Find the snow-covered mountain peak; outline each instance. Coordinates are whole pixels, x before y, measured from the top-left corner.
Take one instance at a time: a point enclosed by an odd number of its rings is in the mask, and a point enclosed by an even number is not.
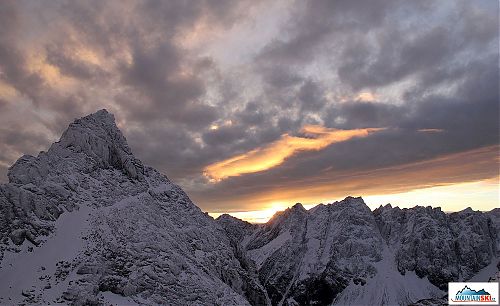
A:
[[[126,141],[121,132],[116,125],[114,115],[110,113],[105,109],[103,109],[96,112],[75,120],[70,124],[68,128],[63,134],[58,142],[62,142],[68,144],[72,141],[78,140],[78,138],[88,134],[88,136],[98,136],[103,137],[103,139],[109,142],[116,142],[118,145],[127,146]]]
[[[76,120],[71,123],[58,142],[54,143],[47,152],[42,152],[36,157],[26,155],[22,157],[9,169],[8,175],[10,183],[23,184],[32,183],[37,186],[51,173],[61,170],[71,172],[91,172],[97,168],[106,169],[111,168],[120,170],[133,179],[143,179],[144,167],[141,161],[134,157],[125,138],[116,125],[113,115],[104,109],[97,112]]]
[[[78,154],[82,153],[89,157],[100,167],[112,167],[124,171],[130,178],[140,178],[143,174],[143,163],[134,157],[129,147],[125,138],[116,125],[115,120],[113,115],[103,109],[80,119],[75,120],[63,134],[60,140],[49,149],[49,152],[61,153]]]
[[[0,298],[0,304],[20,304],[24,303],[45,304],[105,304],[106,295],[118,299],[118,304],[129,304],[133,303],[183,305],[189,304],[210,305],[248,305],[249,301],[257,304],[266,300],[266,294],[250,268],[245,268],[243,256],[238,257],[230,238],[214,220],[194,205],[184,191],[154,169],[143,165],[132,153],[125,138],[116,125],[112,114],[102,110],[72,122],[57,143],[37,156],[23,156],[10,168],[8,184],[0,185]],[[21,277],[17,271],[24,271]]]
[[[105,108],[97,111],[82,118],[84,120],[88,120],[92,119],[103,122],[103,123],[107,123],[116,127],[115,120],[115,118],[113,114],[109,112]]]
[[[223,224],[228,226],[232,226],[236,228],[245,228],[254,229],[258,226],[254,224],[253,224],[235,217],[228,214],[223,214],[216,218],[216,220],[219,224]]]
[[[328,204],[316,209],[311,209],[308,213],[318,216],[324,214],[333,214],[331,213],[342,215],[347,219],[363,219],[372,221],[373,217],[371,210],[361,197],[353,197],[349,196],[345,198],[345,199]]]

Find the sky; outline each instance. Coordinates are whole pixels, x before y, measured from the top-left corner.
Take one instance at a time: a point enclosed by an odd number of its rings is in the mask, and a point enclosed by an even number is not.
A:
[[[0,1],[0,181],[6,182],[7,169],[23,154],[36,155],[58,139],[71,121],[103,108],[113,113],[134,154],[145,163],[156,168],[182,187],[196,204],[213,215],[228,213],[255,222],[263,222],[275,212],[299,202],[308,207],[341,199],[349,195],[362,196],[371,209],[387,203],[402,207],[421,205],[439,206],[447,212],[471,207],[480,211],[499,207],[499,2],[495,0],[371,0],[263,1],[259,0],[111,1]]]

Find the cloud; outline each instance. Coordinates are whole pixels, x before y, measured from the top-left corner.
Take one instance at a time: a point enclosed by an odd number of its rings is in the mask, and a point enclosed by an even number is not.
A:
[[[277,188],[292,190],[300,177],[302,189],[314,191],[317,183],[336,195],[339,172],[344,179],[339,190],[351,193],[360,173],[414,164],[497,145],[499,137],[498,1],[470,1],[326,0],[307,2],[279,0],[270,5],[261,1],[92,1],[81,2],[1,1],[0,7],[0,178],[21,154],[36,154],[54,142],[73,119],[105,107],[113,113],[136,155],[182,185],[204,209],[211,210],[240,193],[252,199]],[[368,128],[388,128],[366,137],[354,137],[338,143],[328,138],[336,130],[362,130]],[[219,167],[217,177],[229,176],[214,185],[203,174],[208,168],[237,157],[241,159]],[[300,129],[320,125],[324,132],[306,136]],[[484,163],[496,169],[492,159],[464,159],[463,163]],[[449,180],[444,173],[434,172],[436,183]],[[389,172],[381,170],[379,181],[384,181]],[[246,203],[235,201],[232,205],[247,209]],[[460,176],[464,181],[477,177],[471,172],[470,177]],[[265,160],[262,167],[255,160]]]
[[[255,149],[251,151],[207,166],[204,170],[205,175],[214,181],[219,181],[229,177],[258,172],[267,170],[280,165],[289,157],[302,151],[320,150],[334,143],[346,141],[355,137],[366,137],[370,134],[384,129],[380,128],[373,128],[350,130],[346,130],[328,129],[321,126],[308,125],[301,130],[302,136],[293,136],[286,134],[282,135],[280,139],[263,147]]]
[[[151,147],[150,143],[157,143],[161,134],[147,133],[160,127],[170,128],[176,123],[184,126],[176,128],[176,148],[185,148],[170,154],[175,160],[171,165],[186,164],[185,150],[195,151],[199,147],[190,131],[204,128],[217,118],[217,109],[200,98],[205,92],[205,83],[200,77],[201,69],[207,69],[207,65],[199,65],[210,58],[191,54],[181,46],[176,44],[176,37],[183,32],[187,32],[202,19],[215,27],[231,25],[240,12],[235,8],[244,7],[246,3],[200,2],[187,3],[179,1],[168,3],[123,1],[103,3],[99,1],[80,3],[51,2],[47,3],[5,1],[0,4],[1,24],[0,51],[1,119],[4,124],[15,121],[24,122],[24,129],[28,134],[41,129],[46,136],[28,148],[13,144],[7,149],[7,143],[0,143],[0,161],[10,165],[23,153],[35,153],[40,149],[48,147],[74,118],[82,116],[104,107],[115,113],[125,133],[142,134],[142,138],[131,137],[131,146],[142,153],[141,147]],[[171,164],[152,154],[147,154],[148,160],[161,169],[170,171]],[[3,129],[8,137],[14,136],[12,130]],[[173,175],[177,177],[182,173],[172,169]],[[33,108],[28,112],[23,108]]]

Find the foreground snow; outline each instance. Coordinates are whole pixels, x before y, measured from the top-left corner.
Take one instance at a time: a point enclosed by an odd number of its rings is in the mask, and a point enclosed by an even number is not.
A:
[[[446,293],[430,283],[426,277],[420,279],[413,271],[408,272],[403,275],[398,271],[395,262],[395,256],[388,246],[384,246],[382,260],[374,264],[377,273],[374,277],[367,280],[366,284],[356,284],[352,282],[344,289],[334,301],[334,305],[407,305],[422,299],[435,298],[439,298],[446,294]]]
[[[83,238],[89,227],[88,219],[92,210],[86,206],[82,206],[73,212],[65,212],[56,222],[56,231],[48,237],[46,242],[39,247],[35,247],[29,243],[23,244],[19,253],[7,253],[2,262],[2,267],[0,271],[0,303],[8,303],[18,304],[25,300],[29,301],[44,300],[55,304],[68,285],[74,278],[74,274],[66,276],[63,281],[59,276],[64,266],[82,253],[84,249],[84,242]]]

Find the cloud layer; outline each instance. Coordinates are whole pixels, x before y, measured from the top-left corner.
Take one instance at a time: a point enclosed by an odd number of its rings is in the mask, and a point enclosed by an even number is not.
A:
[[[114,113],[135,154],[182,185],[204,210],[255,210],[272,193],[294,190],[286,198],[333,189],[339,184],[344,187],[330,193],[331,197],[359,193],[372,173],[377,172],[380,193],[395,189],[392,169],[408,167],[404,181],[408,188],[417,188],[426,182],[412,179],[419,170],[411,165],[429,162],[434,168],[422,167],[432,174],[432,185],[449,183],[453,175],[431,161],[459,156],[456,165],[467,163],[468,174],[451,165],[462,182],[498,177],[498,160],[491,155],[499,143],[499,3],[488,0],[411,1],[387,0],[251,1],[49,1],[6,1],[0,3],[0,175],[4,180],[8,166],[24,153],[33,154],[48,147],[73,119],[105,107]],[[336,130],[362,131],[368,128],[385,128],[377,133],[335,141],[328,137]],[[323,132],[304,139],[303,129],[312,126]],[[489,151],[468,161],[467,153]],[[242,163],[254,165],[248,171]]]

